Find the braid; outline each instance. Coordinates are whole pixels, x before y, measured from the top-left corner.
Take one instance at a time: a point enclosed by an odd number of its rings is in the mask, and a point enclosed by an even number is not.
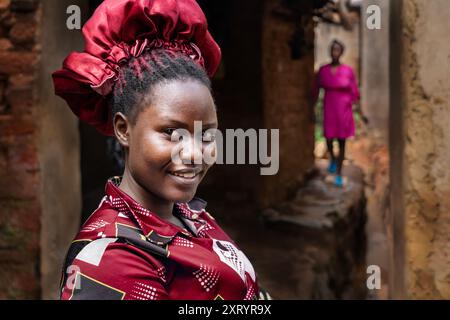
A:
[[[138,57],[134,57],[128,61],[128,63],[121,68],[114,88],[112,96],[109,102],[113,117],[118,111],[130,117],[133,122],[139,110],[144,104],[148,105],[149,94],[155,85],[173,80],[183,80],[192,79],[200,82],[211,90],[211,83],[204,69],[191,59],[184,54],[162,49],[147,51]]]

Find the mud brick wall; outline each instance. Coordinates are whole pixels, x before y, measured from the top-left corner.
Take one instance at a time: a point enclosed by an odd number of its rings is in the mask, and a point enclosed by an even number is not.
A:
[[[35,142],[37,135],[36,110],[34,106],[36,94],[34,84],[36,80],[36,68],[39,57],[39,47],[36,43],[37,29],[39,14],[39,2],[32,0],[0,0],[0,182],[0,295],[0,299],[19,298],[36,298],[40,295],[39,278],[40,210],[39,193],[40,179],[38,153]]]
[[[40,1],[36,0],[0,0],[0,179],[1,183],[0,190],[0,299],[17,299],[56,298],[62,262],[68,246],[79,226],[81,205],[79,158],[79,136],[77,120],[63,101],[54,95],[51,73],[58,68],[69,51],[80,48],[81,31],[77,30],[71,31],[66,28],[66,9],[69,4],[81,5],[82,13],[87,13],[85,0]]]

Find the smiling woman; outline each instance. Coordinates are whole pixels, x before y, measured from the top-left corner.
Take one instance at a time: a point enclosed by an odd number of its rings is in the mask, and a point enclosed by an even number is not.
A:
[[[193,165],[191,159],[202,157],[203,149],[215,141],[210,141],[199,144],[186,138],[180,151],[180,157],[186,164],[175,164],[171,159],[176,144],[172,136],[178,128],[186,129],[193,137],[195,121],[202,121],[217,129],[217,117],[214,103],[211,93],[209,80],[204,70],[191,59],[182,54],[163,50],[155,50],[132,59],[126,68],[121,69],[115,88],[111,105],[113,110],[115,135],[125,150],[126,158],[125,172],[120,187],[123,191],[134,195],[134,199],[146,207],[152,208],[161,217],[168,219],[172,217],[173,202],[186,202],[193,198],[198,185],[210,167],[206,162]]]
[[[194,0],[160,1],[105,0],[83,28],[86,44],[85,52],[71,54],[64,63],[64,68],[54,73],[55,92],[65,99],[76,115],[105,134],[114,134],[125,151],[125,168],[123,176],[110,179],[106,185],[106,194],[99,206],[84,224],[70,248],[66,258],[61,285],[61,299],[257,299],[264,296],[258,285],[257,276],[249,260],[206,210],[206,202],[195,197],[197,187],[212,164],[204,162],[194,164],[192,160],[203,155],[205,149],[215,145],[214,139],[207,138],[199,144],[194,143],[195,121],[201,121],[206,129],[216,129],[218,125],[216,111],[208,76],[214,75],[220,60],[220,50],[208,31],[205,16]],[[180,145],[172,138],[177,129],[183,129],[192,134],[183,138],[179,164],[172,161],[173,148]]]

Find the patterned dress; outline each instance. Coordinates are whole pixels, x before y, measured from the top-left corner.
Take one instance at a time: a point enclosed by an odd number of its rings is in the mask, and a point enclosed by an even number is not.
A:
[[[320,87],[324,89],[325,93],[323,105],[323,126],[325,138],[330,139],[334,138],[345,139],[354,136],[355,132],[355,128],[352,109],[353,103],[360,99],[360,95],[357,82],[352,68],[348,65],[342,64],[334,69],[330,63],[321,67],[317,75],[313,90],[313,95],[314,101],[317,101]]]
[[[196,197],[188,203],[175,203],[174,208],[174,215],[178,216],[186,227],[185,229],[162,219],[139,204],[118,188],[120,179],[115,178],[108,181],[105,189],[106,193],[98,208],[85,223],[73,242],[66,257],[61,283],[61,300],[78,299],[139,300],[178,299],[191,299],[211,300],[215,299],[252,300],[264,297],[258,286],[257,277],[252,265],[245,255],[219,226],[213,217],[205,210],[206,202]]]

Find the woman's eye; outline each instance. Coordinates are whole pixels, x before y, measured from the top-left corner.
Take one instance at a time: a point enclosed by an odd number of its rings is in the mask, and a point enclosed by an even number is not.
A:
[[[164,133],[170,136],[172,136],[172,135],[175,131],[177,129],[173,128],[166,128],[168,129],[164,129]]]
[[[215,140],[215,133],[214,133],[209,130],[208,131],[204,131],[202,137],[203,137],[203,141],[207,142],[211,142]]]
[[[164,134],[172,141],[181,141],[182,139],[182,137],[177,130],[177,128],[168,128],[163,130]]]

